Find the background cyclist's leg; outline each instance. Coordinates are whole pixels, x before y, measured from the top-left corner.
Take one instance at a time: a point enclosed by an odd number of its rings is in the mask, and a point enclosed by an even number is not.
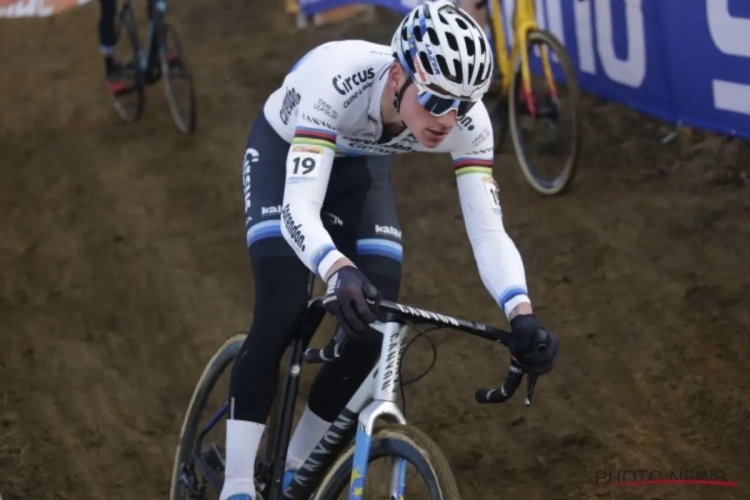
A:
[[[280,216],[285,180],[285,162],[290,145],[278,137],[262,115],[257,120],[250,135],[243,166],[247,238],[255,287],[255,300],[252,326],[234,364],[230,385],[230,416],[227,422],[225,483],[219,499],[224,500],[232,494],[243,493],[255,495],[253,478],[255,458],[278,383],[280,361],[295,332],[295,323],[306,310],[309,293],[308,287],[310,273],[281,235]]]
[[[390,176],[390,157],[371,157],[339,160],[342,173],[367,172],[358,186],[330,203],[330,211],[335,215],[341,214],[347,244],[336,242],[340,250],[355,263],[380,291],[384,299],[396,301],[399,293],[401,276],[402,251],[400,228],[397,217],[395,196]],[[287,461],[287,468],[298,469],[371,370],[379,356],[382,336],[375,331],[348,343],[345,355],[324,365],[312,384],[309,401],[290,443]]]
[[[117,86],[118,73],[114,58],[114,53],[116,42],[116,37],[115,26],[117,10],[117,0],[100,0],[100,16],[98,24],[99,41],[100,51],[104,58],[105,70],[105,78],[109,81],[110,90],[114,92],[118,90]]]

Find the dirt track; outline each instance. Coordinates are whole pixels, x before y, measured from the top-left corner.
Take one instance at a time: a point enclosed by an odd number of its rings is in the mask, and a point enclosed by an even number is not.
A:
[[[299,34],[286,25],[280,3],[226,1],[215,10],[203,2],[183,2],[172,9],[196,74],[200,103],[199,132],[194,138],[183,137],[174,129],[160,88],[150,89],[145,117],[137,125],[120,124],[105,95],[95,32],[98,5],[93,3],[52,20],[0,21],[0,396],[0,493],[4,499],[166,499],[174,445],[185,406],[203,364],[224,337],[249,325],[253,291],[243,235],[240,166],[247,129],[266,96],[301,52],[322,40],[351,37],[387,41],[392,25],[348,25]],[[502,407],[477,406],[472,399],[475,386],[499,381],[508,364],[501,351],[451,333],[435,335],[441,346],[436,370],[408,391],[410,420],[434,437],[451,459],[465,499],[647,498],[666,499],[748,498],[750,459],[749,295],[750,291],[750,198],[746,184],[750,159],[736,142],[710,136],[681,157],[657,142],[667,129],[628,110],[587,98],[587,156],[574,192],[564,198],[542,199],[527,186],[510,156],[499,156],[496,171],[508,229],[522,251],[536,309],[544,321],[561,332],[563,350],[557,371],[538,385],[535,408],[525,409],[519,400]],[[462,223],[449,159],[425,155],[397,158],[395,171],[406,252],[404,302],[473,319],[502,323],[501,315],[480,283]],[[596,471],[604,469],[721,469],[739,488],[664,486],[612,489],[595,485]],[[415,346],[408,354],[409,371],[417,372],[429,362],[429,350]],[[251,5],[280,4],[266,13]]]

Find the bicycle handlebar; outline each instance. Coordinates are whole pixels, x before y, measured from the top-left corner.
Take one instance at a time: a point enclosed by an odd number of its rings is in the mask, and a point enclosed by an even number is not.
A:
[[[419,319],[432,324],[446,326],[490,340],[500,343],[508,347],[510,336],[509,332],[479,323],[458,319],[385,300],[381,300],[377,308],[382,313],[388,313],[397,318],[406,318]],[[521,384],[525,373],[522,366],[513,358],[507,375],[501,386],[491,389],[478,389],[475,394],[475,400],[479,403],[502,403],[512,398]],[[349,339],[343,331],[338,329],[336,333],[326,345],[320,348],[309,348],[305,351],[304,358],[307,363],[316,364],[334,360],[342,354]],[[538,375],[528,374],[527,395],[525,401],[526,406],[530,406]],[[370,285],[366,285],[363,290],[366,299],[372,306],[377,302],[377,290]]]

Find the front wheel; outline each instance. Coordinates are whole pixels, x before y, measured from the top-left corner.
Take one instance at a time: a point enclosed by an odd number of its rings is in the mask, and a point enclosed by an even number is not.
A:
[[[386,479],[376,478],[375,471],[368,466],[367,478],[361,478],[361,485],[355,485],[357,498],[383,498],[383,493],[374,494],[364,493],[364,488],[390,485],[390,494],[385,498],[422,498],[432,500],[456,500],[460,498],[458,488],[449,464],[439,447],[424,433],[413,427],[396,424],[389,424],[374,432],[368,462],[371,464],[380,459],[401,459],[411,466],[422,481],[422,486],[414,484],[415,474],[410,474],[408,481],[404,473],[396,484],[389,482],[397,468],[392,465],[386,467]],[[355,447],[354,443],[341,455],[323,480],[315,495],[313,500],[322,500],[347,499],[352,475],[353,459]]]
[[[533,86],[533,77],[528,88],[524,87],[520,61],[516,65],[515,75],[508,94],[508,123],[513,144],[521,169],[533,188],[544,195],[555,195],[570,189],[576,173],[583,139],[579,108],[579,86],[573,65],[565,48],[552,33],[541,30],[529,31],[528,50],[532,73],[540,73],[546,83],[540,88]],[[557,78],[546,78],[540,58],[532,57],[536,48],[539,55],[546,54],[550,69]],[[559,93],[562,89],[567,90],[567,105],[563,104]],[[558,64],[552,64],[551,52]],[[533,153],[540,153],[537,158]]]
[[[162,27],[162,36],[160,41],[159,54],[164,85],[165,93],[173,119],[179,130],[186,134],[195,133],[197,117],[196,100],[193,77],[186,60],[176,29],[165,22]]]

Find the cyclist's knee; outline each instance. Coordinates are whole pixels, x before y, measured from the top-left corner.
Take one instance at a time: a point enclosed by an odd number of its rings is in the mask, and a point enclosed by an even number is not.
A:
[[[357,240],[355,263],[379,291],[384,299],[392,301],[398,300],[402,270],[403,252],[401,242],[401,231],[397,223],[392,223],[388,226],[374,226],[377,234]]]
[[[340,357],[324,364],[311,386],[308,404],[312,412],[327,421],[332,422],[358,388],[375,365],[380,353],[382,334],[376,331],[371,331],[361,336],[351,339],[346,345],[344,354]]]
[[[368,373],[378,356],[382,342],[382,334],[376,330],[371,329],[347,343],[345,355],[342,358],[342,362],[356,368],[362,367],[362,370]]]
[[[379,291],[383,299],[391,301],[397,301],[399,296],[401,279],[401,272],[402,268],[401,263],[388,257],[376,256],[358,256],[355,263],[372,283]]]

